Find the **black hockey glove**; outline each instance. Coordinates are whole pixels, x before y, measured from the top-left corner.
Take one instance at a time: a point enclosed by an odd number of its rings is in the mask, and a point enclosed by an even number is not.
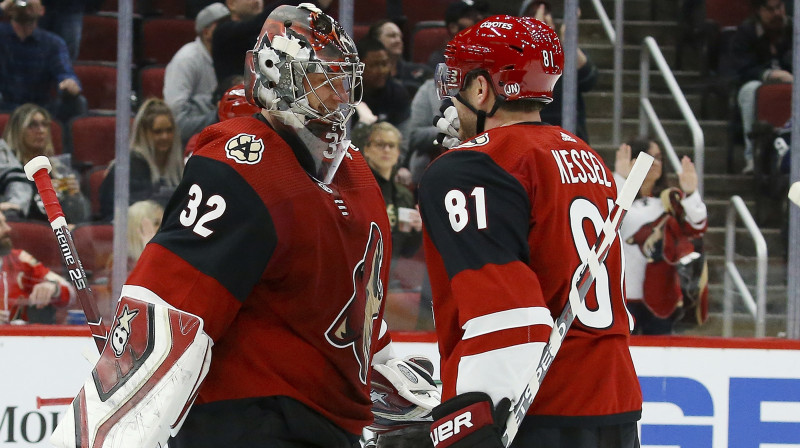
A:
[[[434,408],[432,413],[434,422],[431,428],[431,437],[436,448],[504,448],[501,438],[505,423],[510,410],[510,399],[504,398],[495,409],[490,397],[482,392],[468,392],[455,397]]]
[[[446,98],[442,103],[440,110],[440,115],[435,116],[433,120],[433,125],[438,128],[440,132],[435,139],[434,144],[443,146],[446,150],[456,146],[460,143],[458,131],[460,123],[455,106],[450,98]]]

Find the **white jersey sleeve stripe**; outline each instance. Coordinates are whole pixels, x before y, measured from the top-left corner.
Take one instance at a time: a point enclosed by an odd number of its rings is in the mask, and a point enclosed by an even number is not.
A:
[[[530,380],[533,376],[545,345],[545,342],[533,342],[497,349],[474,355],[462,357],[459,363],[456,390],[457,394],[473,391],[481,391],[488,394],[496,406],[503,397],[515,400],[519,397]]]
[[[519,308],[506,310],[473,318],[466,322],[463,327],[465,332],[461,340],[466,340],[472,338],[495,332],[513,328],[536,325],[544,325],[553,326],[553,319],[548,309],[544,307],[530,307],[526,308]]]

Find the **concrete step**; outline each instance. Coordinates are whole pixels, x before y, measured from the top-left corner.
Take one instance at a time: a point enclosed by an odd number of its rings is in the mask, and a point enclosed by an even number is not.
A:
[[[767,315],[778,315],[786,313],[788,296],[786,286],[784,285],[767,285],[766,292],[766,311]],[[719,282],[714,284],[709,284],[709,312],[717,312],[722,313],[724,305],[724,285]],[[733,295],[734,312],[749,315],[749,311],[745,305],[742,296],[738,291],[734,290]],[[756,300],[754,284],[749,284],[748,287],[754,300]]]
[[[724,146],[712,146],[706,145],[704,150],[705,160],[705,165],[704,169],[705,175],[717,174],[718,175],[729,174],[727,171],[727,159],[728,149]],[[618,147],[609,142],[595,142],[594,136],[590,135],[591,146],[600,154],[604,161],[609,167],[613,167],[616,153]],[[693,147],[683,145],[673,146],[679,158],[686,154],[694,160],[694,151]],[[626,140],[636,134],[623,134],[623,140]],[[670,167],[668,171],[672,172],[674,170]],[[729,199],[725,198],[726,202]]]
[[[677,36],[679,29],[677,22],[663,21],[631,20],[626,20],[623,24],[623,40],[625,44],[637,45],[641,45],[645,37],[651,36],[661,45],[674,47],[677,41]],[[598,42],[610,42],[602,23],[599,19],[582,19],[579,23],[579,44]],[[611,21],[612,29],[614,26],[614,22],[612,17]]]
[[[709,253],[717,255],[724,255],[725,247],[726,229],[723,227],[714,226],[708,228],[704,236],[704,246]],[[737,227],[735,233],[735,254],[747,257],[756,257],[755,245],[749,232],[743,227]],[[784,247],[786,243],[780,229],[770,228],[759,228],[764,239],[767,245],[767,256],[771,251],[776,252],[780,247]]]
[[[693,142],[690,129],[683,119],[667,119],[659,116],[663,127],[673,146],[692,146]],[[593,118],[587,112],[587,127],[589,135],[593,144],[608,144],[613,142],[613,118]],[[704,134],[704,141],[711,146],[727,141],[728,122],[723,120],[705,120],[701,127]],[[621,134],[627,136],[638,135],[638,119],[623,118]]]
[[[594,90],[583,94],[588,116],[596,118],[609,118],[614,116],[614,91]],[[651,92],[649,98],[660,118],[682,118],[678,104],[669,93]],[[622,99],[622,105],[623,117],[633,118],[638,116],[640,100],[638,91],[623,92]],[[701,106],[700,102],[701,98],[699,94],[685,94],[686,101],[696,116]]]
[[[785,287],[787,279],[787,265],[786,260],[782,257],[769,256],[767,260],[767,285],[772,286],[780,286]],[[726,273],[725,264],[724,246],[719,250],[714,250],[715,254],[707,253],[707,259],[709,270],[709,284],[723,284]],[[757,280],[757,259],[753,257],[735,256],[734,263],[745,283],[754,288]]]
[[[623,16],[625,21],[634,20],[634,21],[659,20],[677,20],[680,2],[674,1],[634,0],[625,0],[623,3]],[[581,19],[596,19],[599,17],[591,2],[582,2],[579,5],[581,9]],[[615,12],[615,0],[602,0],[601,3],[607,15],[613,23]],[[558,17],[562,17],[563,6],[563,2],[560,1],[553,4],[557,6],[556,12]]]
[[[590,57],[599,68],[610,69],[614,68],[614,49],[612,45],[606,41],[596,41],[584,43],[580,45],[581,50]],[[641,55],[644,50],[642,43],[641,42],[634,44],[627,44],[623,45],[623,69],[628,70],[638,70],[640,65]],[[668,65],[675,72],[674,61],[675,50],[674,46],[666,46],[658,42],[660,50]],[[651,56],[650,61],[651,70],[657,68],[655,62]]]
[[[700,336],[721,337],[723,333],[723,318],[721,312],[710,313],[707,322],[700,326],[688,328],[676,327],[676,334],[699,337]],[[748,313],[735,313],[733,320],[733,337],[753,338],[755,334],[755,325],[753,317]],[[767,315],[765,320],[766,326],[765,337],[785,337],[786,327],[786,319],[785,315]]]
[[[685,94],[691,91],[699,94],[700,88],[703,84],[698,71],[686,70],[673,70],[673,74],[678,85]],[[593,91],[613,91],[613,81],[614,77],[613,64],[613,59],[612,64],[607,67],[598,65],[598,81]],[[640,84],[640,71],[637,64],[635,68],[625,69],[622,72],[623,92],[638,93]],[[651,65],[650,76],[650,91],[660,93],[668,92],[667,85],[659,71],[654,69]]]

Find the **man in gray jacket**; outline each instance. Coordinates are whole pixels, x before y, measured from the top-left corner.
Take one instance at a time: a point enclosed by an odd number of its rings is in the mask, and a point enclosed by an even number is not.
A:
[[[163,93],[165,102],[169,105],[175,115],[181,140],[184,146],[191,136],[217,121],[216,105],[213,101],[213,96],[218,84],[213,65],[211,54],[212,37],[217,24],[231,15],[225,4],[217,2],[209,5],[202,9],[195,19],[196,39],[184,45],[173,57],[166,68]]]

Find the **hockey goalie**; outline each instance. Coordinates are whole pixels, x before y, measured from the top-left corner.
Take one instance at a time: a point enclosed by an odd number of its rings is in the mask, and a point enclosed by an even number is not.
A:
[[[59,447],[150,448],[169,441],[170,448],[293,447],[350,448],[359,441],[363,428],[373,423],[370,371],[376,359],[382,364],[392,357],[378,356],[388,344],[383,316],[392,246],[391,229],[380,187],[360,151],[350,145],[345,126],[361,97],[361,64],[353,41],[338,23],[312,4],[277,6],[266,20],[253,50],[246,54],[244,93],[249,103],[260,107],[260,113],[228,119],[205,128],[197,139],[196,150],[186,163],[182,179],[165,208],[161,227],[145,249],[123,287],[109,339],[97,365],[51,439]]]

